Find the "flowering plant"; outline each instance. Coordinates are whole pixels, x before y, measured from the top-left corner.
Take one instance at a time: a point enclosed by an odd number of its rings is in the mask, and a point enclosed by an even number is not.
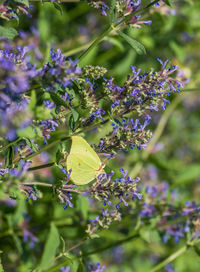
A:
[[[175,162],[165,158],[172,153],[171,146],[167,148],[158,142],[169,116],[183,97],[186,108],[191,106],[185,97],[187,93],[186,84],[190,85],[186,68],[180,69],[178,64],[185,65],[175,58],[171,61],[154,46],[159,56],[151,69],[151,55],[147,40],[154,42],[149,31],[153,31],[158,18],[169,18],[173,21],[176,13],[170,7],[170,1],[154,1],[114,0],[109,2],[97,1],[87,1],[88,3],[66,3],[67,1],[43,1],[48,3],[40,3],[33,1],[19,0],[15,1],[3,1],[0,5],[0,16],[2,23],[0,27],[0,190],[2,209],[0,213],[2,248],[2,269],[16,271],[112,271],[119,271],[115,263],[120,266],[121,271],[138,270],[137,264],[132,264],[130,260],[132,249],[135,253],[138,261],[145,252],[145,242],[150,246],[155,244],[157,249],[174,244],[185,242],[182,248],[173,253],[169,251],[148,253],[151,261],[145,263],[141,271],[157,271],[164,267],[166,271],[174,271],[170,263],[191,247],[199,254],[199,206],[193,197],[185,194],[183,202],[178,186],[173,187],[171,183],[177,170]],[[77,150],[78,158],[73,158],[72,149],[73,139],[77,134],[86,140],[92,151],[86,156],[80,143],[73,147]],[[82,185],[72,179],[74,173],[80,175],[91,175],[96,177]],[[91,160],[95,154],[99,159],[101,172],[93,166]],[[128,53],[123,65],[117,57],[120,51]],[[109,249],[112,253],[112,259],[108,254],[104,260],[99,253]],[[126,243],[135,239],[136,247],[132,245],[130,250]],[[68,167],[66,162],[69,155],[72,159],[72,168]],[[172,49],[177,53],[177,45],[171,42]],[[67,23],[68,29],[66,33],[61,26]],[[177,14],[184,11],[177,5]],[[165,171],[166,176],[159,175],[161,170]],[[167,144],[171,139],[162,137]],[[199,167],[195,165],[195,171],[199,174]],[[93,39],[94,32],[100,33]],[[147,30],[152,22],[152,30]],[[170,256],[163,261],[165,254]],[[72,30],[78,31],[76,37]],[[68,40],[63,38],[67,32]],[[197,90],[192,85],[190,90]],[[86,19],[84,12],[90,16]],[[101,246],[103,240],[107,245]]]

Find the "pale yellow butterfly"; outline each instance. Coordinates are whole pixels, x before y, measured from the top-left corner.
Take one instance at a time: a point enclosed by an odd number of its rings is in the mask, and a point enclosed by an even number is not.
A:
[[[98,155],[97,154],[91,147],[87,142],[86,140],[79,136],[72,136],[72,143],[70,153],[67,158],[66,164],[68,172],[71,168],[72,172],[70,177],[74,184],[81,185],[87,184],[96,178],[99,174],[104,173],[103,169],[105,165],[101,161]]]

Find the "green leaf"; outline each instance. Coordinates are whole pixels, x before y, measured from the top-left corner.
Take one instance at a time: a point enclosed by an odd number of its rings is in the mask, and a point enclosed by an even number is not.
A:
[[[84,267],[82,261],[80,261],[77,271],[78,272],[84,272]]]
[[[113,37],[107,37],[107,39],[106,40],[115,46],[122,52],[124,51],[124,47],[121,41],[120,42],[117,38]]]
[[[72,132],[74,132],[75,128],[75,122],[72,114],[69,118],[69,126]]]
[[[2,265],[1,258],[0,260],[0,272],[4,272],[3,266]]]
[[[61,105],[65,107],[66,108],[71,109],[71,108],[58,94],[53,92],[50,92],[50,95],[52,99],[57,106],[61,106]]]
[[[12,217],[11,215],[7,215],[7,220],[9,227],[10,230],[12,230],[12,237],[15,245],[20,255],[23,253],[23,248],[21,242],[21,241],[14,230],[15,225],[13,223]]]
[[[34,152],[37,152],[38,150],[38,148],[34,142],[33,142],[28,138],[24,137],[27,144]]]
[[[151,229],[147,228],[149,227],[145,227],[140,230],[140,234],[141,238],[143,238],[146,242],[151,243],[156,243],[160,242],[160,237],[158,231]]]
[[[29,7],[29,1],[27,0],[15,0],[15,2],[23,4],[28,7]]]
[[[19,129],[18,128],[17,133],[19,137],[34,138],[36,135],[36,133],[32,126],[28,126],[28,127],[23,129]]]
[[[56,153],[56,163],[58,164],[60,161],[62,157],[62,154],[61,149],[62,151],[60,144],[59,146]]]
[[[164,0],[165,4],[167,4],[170,8],[172,5],[171,0]]]
[[[56,253],[56,251],[60,243],[60,240],[58,231],[54,223],[52,222],[50,227],[50,231],[46,242],[45,245],[42,257],[40,266],[39,267],[39,268],[42,272],[43,270],[49,268],[54,262],[55,257]]]
[[[0,37],[5,37],[12,40],[13,39],[18,35],[18,33],[14,28],[10,27],[6,27],[0,26]]]
[[[109,15],[110,24],[112,24],[115,20],[115,10],[116,0],[111,0],[110,9],[110,17]]]
[[[77,204],[77,209],[80,210],[84,219],[87,220],[88,214],[90,208],[89,203],[87,197],[83,197],[82,195],[80,196],[78,196],[76,204]]]
[[[138,54],[143,55],[141,54],[146,54],[146,51],[144,46],[139,42],[135,40],[131,37],[127,35],[121,31],[118,30],[117,32],[119,35],[120,36],[129,43],[129,44]]]
[[[200,247],[196,245],[193,247],[197,255],[200,257]]]
[[[177,184],[181,184],[185,185],[191,183],[189,182],[196,180],[194,179],[199,178],[200,174],[200,165],[196,164],[192,164],[194,165],[191,165],[187,167],[186,166],[184,170],[182,170],[180,174],[175,176],[175,183]]]
[[[31,93],[30,102],[28,106],[29,109],[32,110],[35,108],[37,102],[36,93],[34,89]]]
[[[71,110],[73,117],[75,123],[77,121],[79,117],[79,113],[75,111],[75,110],[71,108]]]
[[[20,198],[17,202],[17,208],[13,216],[12,217],[12,222],[13,226],[18,225],[16,224],[21,224],[24,220],[24,213],[25,215],[27,211],[26,206],[26,200],[24,198]]]
[[[8,149],[8,150],[5,161],[5,166],[6,168],[12,165],[12,163],[14,156],[14,150],[13,146],[10,146]]]
[[[53,2],[54,7],[59,11],[61,15],[63,14],[63,10],[61,5],[59,3],[55,2]]]

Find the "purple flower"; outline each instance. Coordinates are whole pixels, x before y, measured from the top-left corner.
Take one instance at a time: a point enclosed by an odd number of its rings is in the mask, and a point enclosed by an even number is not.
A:
[[[66,204],[64,206],[64,210],[68,208],[68,206],[71,208],[73,208],[73,205],[71,201],[72,199],[72,195],[68,192],[60,192],[58,196],[61,202],[62,203]]]
[[[18,178],[22,177],[23,174],[26,173],[31,163],[32,162],[28,161],[20,160],[18,168],[13,168],[8,172],[13,176],[14,176]]]
[[[5,177],[3,176],[9,172],[9,169],[7,168],[0,168],[0,176],[3,177]],[[0,163],[0,166],[2,166],[2,163]]]
[[[59,269],[63,272],[70,272],[70,267],[68,266],[64,267],[62,267]]]
[[[23,231],[23,236],[24,242],[29,243],[29,246],[31,249],[34,248],[36,242],[37,243],[39,241],[37,237],[32,234],[29,230],[25,229]]]
[[[140,216],[143,217],[151,217],[153,216],[155,211],[155,207],[151,204],[143,203],[143,207],[140,213]]]
[[[105,270],[107,268],[105,266],[101,266],[101,265],[99,262],[95,264],[90,264],[88,267],[88,271],[93,272],[101,272]]]
[[[168,263],[170,264],[165,265],[165,268],[166,272],[175,272],[177,271],[173,268],[172,264]]]
[[[91,114],[90,115],[90,120],[91,122],[98,118],[99,118],[103,121],[105,121],[105,119],[101,116],[105,114],[105,111],[99,108],[99,109],[96,110],[96,111]]]
[[[24,185],[21,185],[21,187],[24,192],[26,196],[28,196],[26,200],[27,202],[31,199],[35,201],[36,200],[37,200],[38,195],[34,187],[32,186],[26,185],[22,184]]]

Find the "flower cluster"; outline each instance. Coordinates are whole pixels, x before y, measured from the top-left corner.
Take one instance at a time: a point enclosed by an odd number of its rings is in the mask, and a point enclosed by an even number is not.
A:
[[[43,66],[39,73],[42,87],[47,91],[55,91],[59,88],[63,89],[64,90],[68,87],[73,85],[73,82],[81,72],[81,68],[77,67],[77,62],[79,61],[74,61],[70,58],[66,64],[66,57],[63,56],[60,49],[56,51],[52,49],[50,52],[51,56],[51,63],[48,63]]]
[[[90,264],[88,267],[89,271],[92,272],[101,272],[105,270],[107,268],[105,266],[101,266],[101,265],[99,262],[95,264]]]
[[[120,209],[122,205],[126,207],[128,206],[128,201],[130,200],[141,199],[141,194],[137,192],[137,183],[139,182],[139,178],[133,180],[131,177],[127,176],[128,171],[121,168],[119,171],[121,173],[121,177],[113,179],[114,171],[109,174],[102,174],[98,176],[97,180],[88,191],[88,196],[96,199],[104,203],[104,206],[108,206],[104,209],[103,207],[101,214],[96,217],[95,219],[91,219],[86,232],[91,236],[95,232],[100,228],[108,228],[113,221],[120,221],[122,216]]]
[[[147,143],[151,137],[152,133],[151,134],[150,130],[145,130],[145,128],[149,123],[151,118],[148,114],[145,118],[145,122],[141,125],[138,119],[136,119],[135,122],[133,118],[128,119],[122,119],[122,122],[114,123],[112,123],[112,130],[105,138],[101,138],[98,146],[100,154],[101,153],[103,152],[108,153],[114,153],[120,150],[125,150],[129,148],[133,149],[135,147],[139,148],[137,149],[146,148]]]
[[[125,199],[130,199],[134,200],[135,198],[136,197],[140,199],[141,195],[137,193],[137,184],[139,181],[139,179],[133,179],[129,176],[127,176],[128,172],[128,171],[121,168],[119,171],[121,173],[122,177],[117,178],[113,179],[114,171],[113,172],[112,170],[110,174],[102,174],[97,177],[97,182],[94,183],[90,189],[90,195],[99,200],[103,200],[105,205],[111,206],[112,204],[111,205],[112,198],[119,201],[115,206],[118,210],[121,204],[128,205]]]
[[[0,5],[0,18],[4,19],[8,21],[12,19],[19,19],[18,15],[19,15],[20,12],[28,16],[28,17],[32,17],[31,16],[29,12],[29,9],[32,9],[33,6],[31,4],[30,6],[26,4],[26,1],[22,2],[23,1],[11,1],[3,0],[1,4]]]
[[[138,28],[142,27],[139,25],[143,24],[147,25],[152,23],[148,20],[141,20],[141,15],[136,15],[141,8],[142,6],[142,1],[140,0],[134,1],[136,0],[120,0],[116,1],[116,10],[119,16],[119,20],[122,20],[127,17],[130,19],[126,20],[126,24]]]
[[[108,4],[107,6],[104,1],[92,0],[88,0],[89,5],[97,9],[100,9],[101,13],[101,15],[106,16],[107,16],[107,13],[109,10]]]
[[[152,111],[157,111],[160,104],[162,104],[162,108],[165,109],[168,102],[165,98],[166,95],[169,95],[174,92],[179,92],[181,87],[183,87],[183,83],[172,77],[173,73],[178,70],[178,66],[174,66],[171,68],[166,67],[168,60],[162,62],[158,57],[158,60],[161,64],[161,70],[156,73],[153,69],[149,72],[141,74],[141,69],[136,70],[136,67],[131,67],[133,75],[129,75],[123,86],[119,86],[115,84],[113,78],[105,80],[104,89],[105,94],[110,98],[111,102],[111,112],[114,114],[119,115],[130,112],[134,110],[140,115],[145,113],[147,110]]]
[[[191,241],[199,237],[199,233],[200,207],[194,202],[186,202],[184,206],[180,205],[178,202],[177,196],[175,191],[169,190],[169,185],[165,182],[160,183],[151,186],[146,186],[145,190],[146,192],[143,198],[139,203],[139,215],[144,225],[152,218],[156,219],[156,228],[159,232],[161,236],[164,243],[166,243],[172,236],[176,244],[180,238],[183,238],[190,233],[190,239]]]
[[[11,103],[19,103],[21,100],[21,95],[30,89],[30,82],[31,78],[35,77],[37,73],[34,67],[30,64],[29,59],[30,59],[27,54],[30,50],[30,46],[26,46],[24,47],[18,46],[15,48],[8,49],[9,44],[4,45],[7,49],[3,50],[0,50],[0,73],[1,77],[0,78],[1,82],[0,97],[1,98],[0,109],[3,110]]]

